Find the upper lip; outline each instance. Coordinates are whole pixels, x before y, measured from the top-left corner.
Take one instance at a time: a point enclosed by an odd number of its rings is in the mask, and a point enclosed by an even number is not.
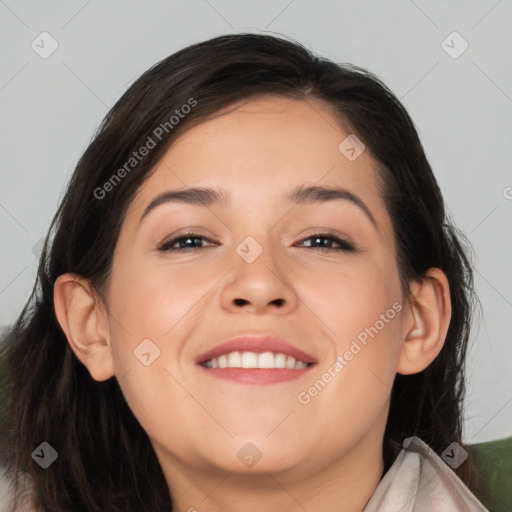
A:
[[[316,359],[311,355],[304,352],[285,340],[272,335],[257,335],[245,334],[237,336],[219,344],[198,356],[195,362],[199,364],[228,353],[236,351],[245,352],[243,351],[258,353],[268,352],[281,353],[294,357],[298,361],[302,361],[308,363],[317,363]]]

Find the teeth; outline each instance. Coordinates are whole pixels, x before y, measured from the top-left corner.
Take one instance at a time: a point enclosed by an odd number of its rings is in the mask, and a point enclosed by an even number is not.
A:
[[[294,357],[279,353],[265,352],[260,354],[252,352],[230,352],[229,354],[225,354],[207,361],[203,364],[208,368],[250,368],[254,369],[258,368],[263,369],[301,369],[305,368],[309,365],[302,361],[297,361]]]
[[[242,367],[242,358],[240,353],[238,352],[232,352],[228,354],[227,363],[227,367]]]
[[[268,368],[276,368],[274,354],[271,352],[267,352],[263,353],[260,353],[258,357],[257,358],[257,363],[255,366],[251,366],[251,367]],[[251,354],[251,356],[254,354],[248,353],[246,354]],[[244,353],[243,356],[245,355]]]
[[[287,356],[283,355],[285,354],[277,353],[279,354],[275,354],[274,359],[276,369],[277,368],[285,368],[286,366],[286,362]]]
[[[257,368],[258,366],[258,354],[250,352],[243,352],[241,355],[241,363],[243,368]]]
[[[296,361],[292,356],[287,356],[286,363],[286,368],[289,369],[294,369]]]

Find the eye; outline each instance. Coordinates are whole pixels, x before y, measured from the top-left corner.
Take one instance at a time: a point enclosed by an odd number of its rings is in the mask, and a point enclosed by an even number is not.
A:
[[[192,232],[188,232],[164,242],[158,249],[158,251],[165,252],[188,252],[204,248],[206,246],[195,246],[196,243],[201,243],[201,241],[206,241],[214,243],[212,240],[200,234]],[[352,244],[331,233],[319,233],[300,240],[300,243],[311,241],[309,247],[318,249],[321,251],[337,251],[354,252],[355,248]],[[331,242],[331,246],[324,244],[326,240]],[[338,247],[333,247],[332,242],[338,245]],[[313,244],[319,244],[319,247],[314,247]]]
[[[204,248],[204,246],[197,247],[193,245],[199,241],[206,241],[213,242],[208,238],[199,234],[191,232],[187,232],[172,239],[165,241],[162,245],[158,247],[158,251],[165,252],[174,252],[178,251],[183,252],[189,252],[198,249]],[[178,247],[174,246],[178,243]]]
[[[342,239],[331,233],[320,233],[308,237],[303,239],[300,243],[311,241],[312,244],[319,244],[318,249],[322,250],[333,251],[337,251],[354,252],[355,250],[353,245],[347,241]],[[334,242],[339,247],[333,247],[325,244],[324,241]],[[310,247],[315,248],[311,244]]]

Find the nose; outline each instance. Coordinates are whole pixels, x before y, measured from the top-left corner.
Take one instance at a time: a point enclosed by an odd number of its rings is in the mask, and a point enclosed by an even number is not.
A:
[[[268,312],[283,314],[289,313],[297,307],[298,299],[294,292],[293,285],[290,281],[291,274],[290,269],[286,270],[286,263],[276,248],[271,248],[268,244],[264,245],[255,243],[261,247],[262,251],[255,259],[243,257],[243,253],[239,250],[234,256],[233,270],[229,273],[229,279],[223,287],[221,297],[222,307],[231,312],[261,314]],[[254,242],[250,249],[255,251]],[[246,244],[243,248],[249,248]]]

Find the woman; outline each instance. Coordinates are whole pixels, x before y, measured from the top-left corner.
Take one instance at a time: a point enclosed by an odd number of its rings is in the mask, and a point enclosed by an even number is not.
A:
[[[7,444],[2,464],[21,481],[12,492],[36,511],[303,510],[385,511],[406,510],[485,510],[465,485],[474,486],[474,474],[462,442],[461,404],[464,394],[464,366],[474,297],[471,267],[459,234],[446,215],[443,200],[412,121],[398,100],[378,78],[357,66],[339,65],[314,55],[295,42],[264,35],[238,34],[215,38],[178,51],[143,74],[111,109],[79,162],[46,239],[34,292],[5,343],[8,403],[2,432]]]

